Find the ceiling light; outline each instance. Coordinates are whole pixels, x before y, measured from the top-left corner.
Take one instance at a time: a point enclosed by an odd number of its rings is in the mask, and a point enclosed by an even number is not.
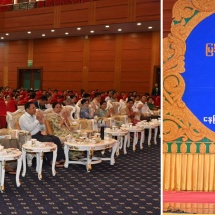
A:
[[[118,31],[122,31],[122,29],[118,29]]]
[[[108,28],[111,26],[107,25],[104,27]]]
[[[45,34],[42,34],[43,37],[45,37]]]
[[[52,28],[51,32],[55,32],[54,28],[53,30]]]
[[[31,32],[29,31],[26,33],[31,34]]]
[[[80,26],[79,28],[78,26],[77,30],[81,30]]]
[[[67,35],[70,33],[66,32],[64,33]]]
[[[154,27],[150,26],[149,25],[148,29],[152,29]]]
[[[1,37],[1,39],[4,39],[4,37]]]
[[[138,26],[143,25],[141,23],[137,23]]]
[[[92,31],[91,29],[90,33],[94,33],[93,29]]]
[[[4,34],[8,36],[10,34],[8,33]]]

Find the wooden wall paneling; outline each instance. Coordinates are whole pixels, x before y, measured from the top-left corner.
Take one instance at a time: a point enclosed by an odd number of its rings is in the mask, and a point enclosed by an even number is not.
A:
[[[115,56],[115,60],[114,77],[114,89],[116,89],[119,93],[121,90],[121,65],[122,61],[121,63],[122,53],[122,49],[123,35],[116,35],[116,41]]]
[[[135,90],[142,94],[145,90],[149,91],[150,80],[151,62],[151,50],[152,36],[151,32],[145,32],[147,33],[133,34],[127,34],[123,36],[122,50],[122,54],[121,77],[121,91],[133,91]]]
[[[91,10],[90,4],[86,3],[87,4],[80,4],[62,5],[61,8],[60,27],[63,28],[68,27],[81,26],[88,25],[90,21],[89,18],[91,15],[90,8]]]
[[[154,84],[155,79],[154,77],[155,73],[154,75],[154,70],[155,66],[159,66],[160,64],[160,53],[161,55],[160,50],[160,32],[152,32],[152,46],[151,63],[150,80],[150,87],[149,91],[151,94],[152,90],[152,89],[155,83]]]
[[[54,9],[54,28],[59,28],[60,27],[61,13],[61,6],[55,6]]]
[[[121,85],[122,92],[131,92],[136,91],[140,94],[142,95],[142,94],[150,92],[148,90],[150,86],[149,85],[148,83],[138,82],[132,83],[131,81],[130,83],[122,82]]]
[[[83,58],[83,48],[84,46],[83,37],[73,38],[56,38],[41,40],[35,40],[34,44],[34,62],[35,62],[34,66],[38,66],[43,67],[43,89],[52,88],[57,88],[62,90],[65,89],[73,89],[72,86],[76,89],[73,90],[80,90],[82,87],[82,80]]]
[[[5,43],[4,42],[0,42],[0,86],[3,86],[3,81],[4,67],[4,47]]]
[[[99,24],[116,23],[126,22],[129,21],[129,11],[128,7],[129,5],[128,0],[116,0],[118,1],[112,0],[105,0],[103,1],[96,1],[95,16],[95,24]]]
[[[172,9],[177,0],[164,0],[163,3],[163,37],[168,37],[166,36],[170,33],[172,20]]]
[[[88,16],[88,25],[95,25],[95,21],[96,7],[96,3],[94,0],[92,3],[91,1],[90,8]]]
[[[5,12],[3,18],[3,31],[6,32],[22,31],[22,30],[26,31],[30,30],[47,29],[53,28],[54,20],[54,8],[56,7],[47,7],[45,8],[41,8],[29,10],[24,10],[9,12]]]
[[[160,0],[104,0],[102,1],[95,1],[82,4],[58,5],[60,6],[51,7],[37,8],[30,10],[22,10],[10,12],[2,12],[0,16],[0,32],[9,32],[22,31],[37,30],[57,28],[61,28],[82,26],[97,25],[111,23],[117,23],[154,20],[160,20]]]
[[[84,40],[84,44],[83,57],[83,62],[82,77],[82,89],[86,90],[87,92],[88,88],[88,81],[89,73],[88,75],[89,71],[89,39],[87,35]]]
[[[28,40],[23,40],[21,41],[12,41],[8,42],[8,59],[7,63],[8,67],[8,75],[9,79],[8,84],[10,87],[15,88],[17,87],[17,68],[20,67],[27,67],[28,53]]]
[[[28,40],[28,60],[33,60],[33,52],[34,44],[34,40]]]
[[[113,87],[114,79],[114,75],[115,53],[115,35],[103,35],[99,36],[91,36],[90,38],[89,55],[89,64],[88,85],[88,90],[93,90],[98,89],[103,91],[104,90],[104,86],[107,86],[106,82],[110,83],[112,82],[111,86],[108,87],[114,88]]]
[[[136,1],[134,0],[129,0],[128,2],[129,6],[128,4],[129,15],[128,18],[129,22],[134,22],[136,19]]]
[[[160,20],[160,0],[136,0],[136,17],[136,21],[145,21]]]
[[[114,85],[113,81],[107,81],[103,82],[99,81],[91,81],[90,83],[89,81],[89,86],[88,91],[91,92],[93,90],[99,89],[101,92],[107,92],[107,90],[112,89],[114,89]]]
[[[3,14],[4,13],[0,12],[0,32],[3,32],[3,23],[4,19]]]
[[[9,50],[9,46],[8,42],[5,42],[4,51],[3,66],[4,64],[3,71],[3,86],[8,86],[8,75],[9,77],[8,68],[8,64],[9,58],[8,54]]]

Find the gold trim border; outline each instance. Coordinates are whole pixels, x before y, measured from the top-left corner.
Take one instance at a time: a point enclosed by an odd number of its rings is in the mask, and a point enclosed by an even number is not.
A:
[[[173,19],[171,27],[171,33],[163,41],[163,59],[164,63],[163,68],[163,134],[163,140],[166,142],[174,141],[181,137],[183,142],[188,140],[195,141],[199,141],[206,138],[214,142],[215,140],[215,133],[200,122],[194,114],[193,114],[182,100],[185,89],[185,82],[180,73],[185,72],[184,61],[185,57],[184,57],[186,49],[186,39],[195,27],[203,20],[214,13],[215,13],[215,0],[179,0],[174,5],[172,13]],[[187,23],[185,19],[190,19]]]

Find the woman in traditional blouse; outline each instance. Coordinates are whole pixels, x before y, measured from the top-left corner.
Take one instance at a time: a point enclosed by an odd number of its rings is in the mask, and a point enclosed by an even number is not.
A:
[[[62,110],[62,107],[60,103],[58,102],[54,102],[52,106],[53,110],[53,114],[50,114],[50,116],[48,118],[53,131],[53,135],[60,136],[66,136],[70,134],[70,123],[68,119],[69,115],[68,111],[65,109],[66,110]]]
[[[81,102],[81,106],[82,104],[80,111],[80,118],[89,119],[93,119],[96,114],[95,113],[95,107],[91,107],[91,110],[89,107],[89,101],[86,99],[82,99]]]
[[[59,102],[55,102],[52,106],[53,110],[53,114],[51,114],[48,118],[53,131],[53,134],[57,136],[64,137],[70,134],[71,134],[70,127],[70,123],[68,119],[69,119],[70,115],[67,109],[63,109],[62,111],[62,107],[60,103]],[[74,151],[70,151],[69,153],[69,157],[73,160],[78,160],[77,156],[78,158],[82,157],[82,152]]]
[[[106,110],[107,106],[107,102],[106,101],[102,101],[101,103],[100,101],[100,107],[98,111],[98,117],[110,117],[112,113],[112,108],[111,108],[108,110]]]

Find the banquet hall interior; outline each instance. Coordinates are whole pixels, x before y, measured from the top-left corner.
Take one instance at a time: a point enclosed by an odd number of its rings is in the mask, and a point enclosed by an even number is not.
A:
[[[2,180],[4,171],[0,173],[1,179],[0,200],[4,207],[0,207],[0,214],[135,214],[160,214],[160,143],[161,139],[160,128],[160,110],[161,106],[160,89],[161,82],[160,59],[160,0],[6,0],[2,0],[0,4],[0,90],[0,123],[0,169],[5,169],[5,176]],[[45,153],[33,149],[34,142],[29,139],[29,132],[21,130],[19,117],[25,113],[25,104],[32,102],[40,108],[44,94],[46,98],[47,110],[43,110],[45,121],[46,132],[52,135],[54,131],[48,113],[48,108],[54,111],[56,103],[64,103],[61,108],[71,115],[71,125],[72,133],[60,140],[69,152],[69,156],[62,168],[55,167],[55,172],[45,160],[41,163],[41,158]],[[88,120],[82,120],[78,111],[82,112],[81,101],[85,101],[84,96],[88,95],[91,109],[98,93],[102,102],[107,101],[107,109],[111,111],[108,118],[100,121],[95,117]],[[129,101],[134,104],[142,101],[147,108],[146,113],[136,110],[131,112],[136,118],[132,118],[127,113]],[[21,151],[22,156],[16,157],[17,162],[6,162],[2,160],[6,153],[17,153]],[[72,108],[66,110],[67,102],[75,98],[75,113]],[[74,149],[82,152],[77,161],[70,157]],[[95,147],[99,140],[112,142],[105,146]],[[87,140],[95,148],[80,149]],[[10,164],[17,175],[10,174],[5,167]],[[146,100],[151,100],[152,109],[150,109]],[[27,152],[27,167],[23,170],[26,157]],[[28,150],[28,141],[32,143],[32,148]],[[102,138],[102,125],[106,136]],[[71,145],[74,140],[80,147]],[[54,157],[54,149],[50,149]],[[97,135],[93,140],[91,135]],[[42,143],[40,147],[47,147]],[[65,148],[63,153],[68,153]],[[23,164],[19,165],[20,159]]]

